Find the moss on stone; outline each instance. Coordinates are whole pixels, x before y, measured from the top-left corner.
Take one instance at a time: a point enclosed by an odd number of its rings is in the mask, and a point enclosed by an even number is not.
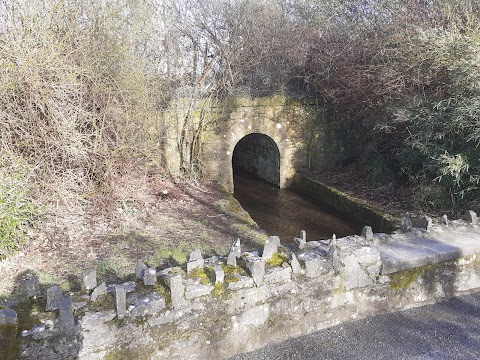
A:
[[[100,295],[95,302],[89,302],[86,306],[87,309],[95,312],[114,309],[115,305],[114,297],[110,294],[106,294]]]
[[[222,298],[226,293],[226,288],[225,283],[219,283],[215,284],[211,294],[213,294],[211,295],[218,298]]]
[[[272,256],[268,261],[267,259],[266,265],[272,267],[278,267],[282,265],[284,263],[288,263],[288,261],[289,259],[287,255],[282,253],[277,252],[272,255]]]
[[[200,283],[205,285],[210,283],[210,279],[206,272],[204,268],[194,268],[196,269],[192,269],[187,275],[188,278],[193,279],[197,279],[201,282]]]
[[[171,304],[171,293],[165,284],[161,283],[157,283],[154,287],[153,285],[153,290],[159,294],[164,297],[166,306],[172,305]]]
[[[18,325],[9,324],[7,325],[0,325],[0,358],[3,360],[15,360],[20,358],[20,342],[17,337],[18,329]]]
[[[224,277],[224,282],[227,284],[233,282],[237,282],[241,279],[239,279],[239,275],[242,275],[244,272],[244,270],[237,266],[237,267],[229,265],[223,265],[222,267],[224,271],[225,276]]]
[[[136,359],[148,359],[155,352],[154,348],[147,346],[138,347],[132,348],[128,348],[125,346],[121,346],[120,348],[112,349],[108,351],[105,355],[104,360],[115,360]]]
[[[389,275],[390,279],[390,288],[396,291],[401,290],[406,288],[415,282],[422,276],[427,272],[435,270],[435,265],[425,265],[419,267],[408,270],[395,273]]]

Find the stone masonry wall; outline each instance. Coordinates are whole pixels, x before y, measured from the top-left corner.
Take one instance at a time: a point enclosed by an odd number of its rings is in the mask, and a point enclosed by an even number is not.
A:
[[[98,284],[94,270],[86,270],[83,279],[85,291],[81,294],[65,294],[56,286],[47,290],[46,309],[54,313],[54,318],[26,332],[22,338],[21,357],[41,359],[221,359],[350,320],[433,302],[441,298],[480,289],[480,233],[476,213],[466,212],[465,220],[448,221],[445,217],[434,221],[426,217],[419,223],[422,228],[412,228],[408,217],[403,220],[403,230],[390,235],[373,233],[371,228],[365,227],[362,235],[322,241],[307,241],[304,231],[289,248],[281,245],[278,237],[270,237],[261,252],[242,252],[240,240],[233,242],[229,255],[204,259],[199,251],[193,251],[184,267],[157,269],[139,261],[135,270],[137,281],[114,285]],[[8,309],[0,309],[0,324],[15,324],[15,313]]]
[[[198,126],[203,115],[201,144],[202,152],[201,159],[204,175],[208,178],[218,181],[233,193],[232,157],[235,147],[241,139],[250,134],[256,133],[265,135],[272,139],[278,148],[280,155],[280,164],[279,185],[282,189],[290,184],[295,173],[303,167],[320,168],[328,166],[348,156],[348,151],[332,122],[322,109],[313,99],[296,99],[280,96],[259,98],[228,98],[217,103],[207,104],[199,101],[191,111],[189,101],[177,102],[164,111],[165,135],[163,150],[168,167],[173,174],[179,172],[179,160],[178,143],[182,130],[182,123],[189,108],[191,112],[189,116],[197,120],[192,122]],[[189,129],[190,133],[197,131],[194,127]]]

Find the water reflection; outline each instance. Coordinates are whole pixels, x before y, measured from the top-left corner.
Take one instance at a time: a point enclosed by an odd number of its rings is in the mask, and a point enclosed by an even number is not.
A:
[[[257,223],[263,229],[270,235],[278,235],[282,242],[289,242],[303,230],[307,231],[307,240],[329,239],[334,233],[339,237],[359,233],[359,227],[340,218],[323,208],[310,202],[303,197],[288,189],[279,189],[263,181],[244,174],[235,174],[234,185],[235,185],[234,196]]]

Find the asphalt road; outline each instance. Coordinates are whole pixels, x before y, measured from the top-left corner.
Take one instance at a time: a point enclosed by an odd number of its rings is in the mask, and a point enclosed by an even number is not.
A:
[[[480,292],[476,294],[453,298],[438,303],[400,312],[377,316],[343,324],[308,335],[286,341],[277,345],[267,347],[257,351],[236,356],[230,360],[247,360],[275,359],[279,360],[302,359],[386,359],[390,360],[403,359],[423,360],[480,359]]]

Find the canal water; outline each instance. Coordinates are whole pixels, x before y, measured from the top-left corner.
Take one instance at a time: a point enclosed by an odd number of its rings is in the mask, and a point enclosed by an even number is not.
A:
[[[308,241],[314,240],[329,239],[334,233],[338,237],[357,234],[362,230],[358,226],[341,218],[324,208],[289,189],[279,189],[268,183],[247,174],[235,174],[234,183],[234,195],[241,205],[250,215],[258,225],[270,235],[278,235],[282,242],[291,242],[293,238],[299,236],[301,229],[306,231]]]

